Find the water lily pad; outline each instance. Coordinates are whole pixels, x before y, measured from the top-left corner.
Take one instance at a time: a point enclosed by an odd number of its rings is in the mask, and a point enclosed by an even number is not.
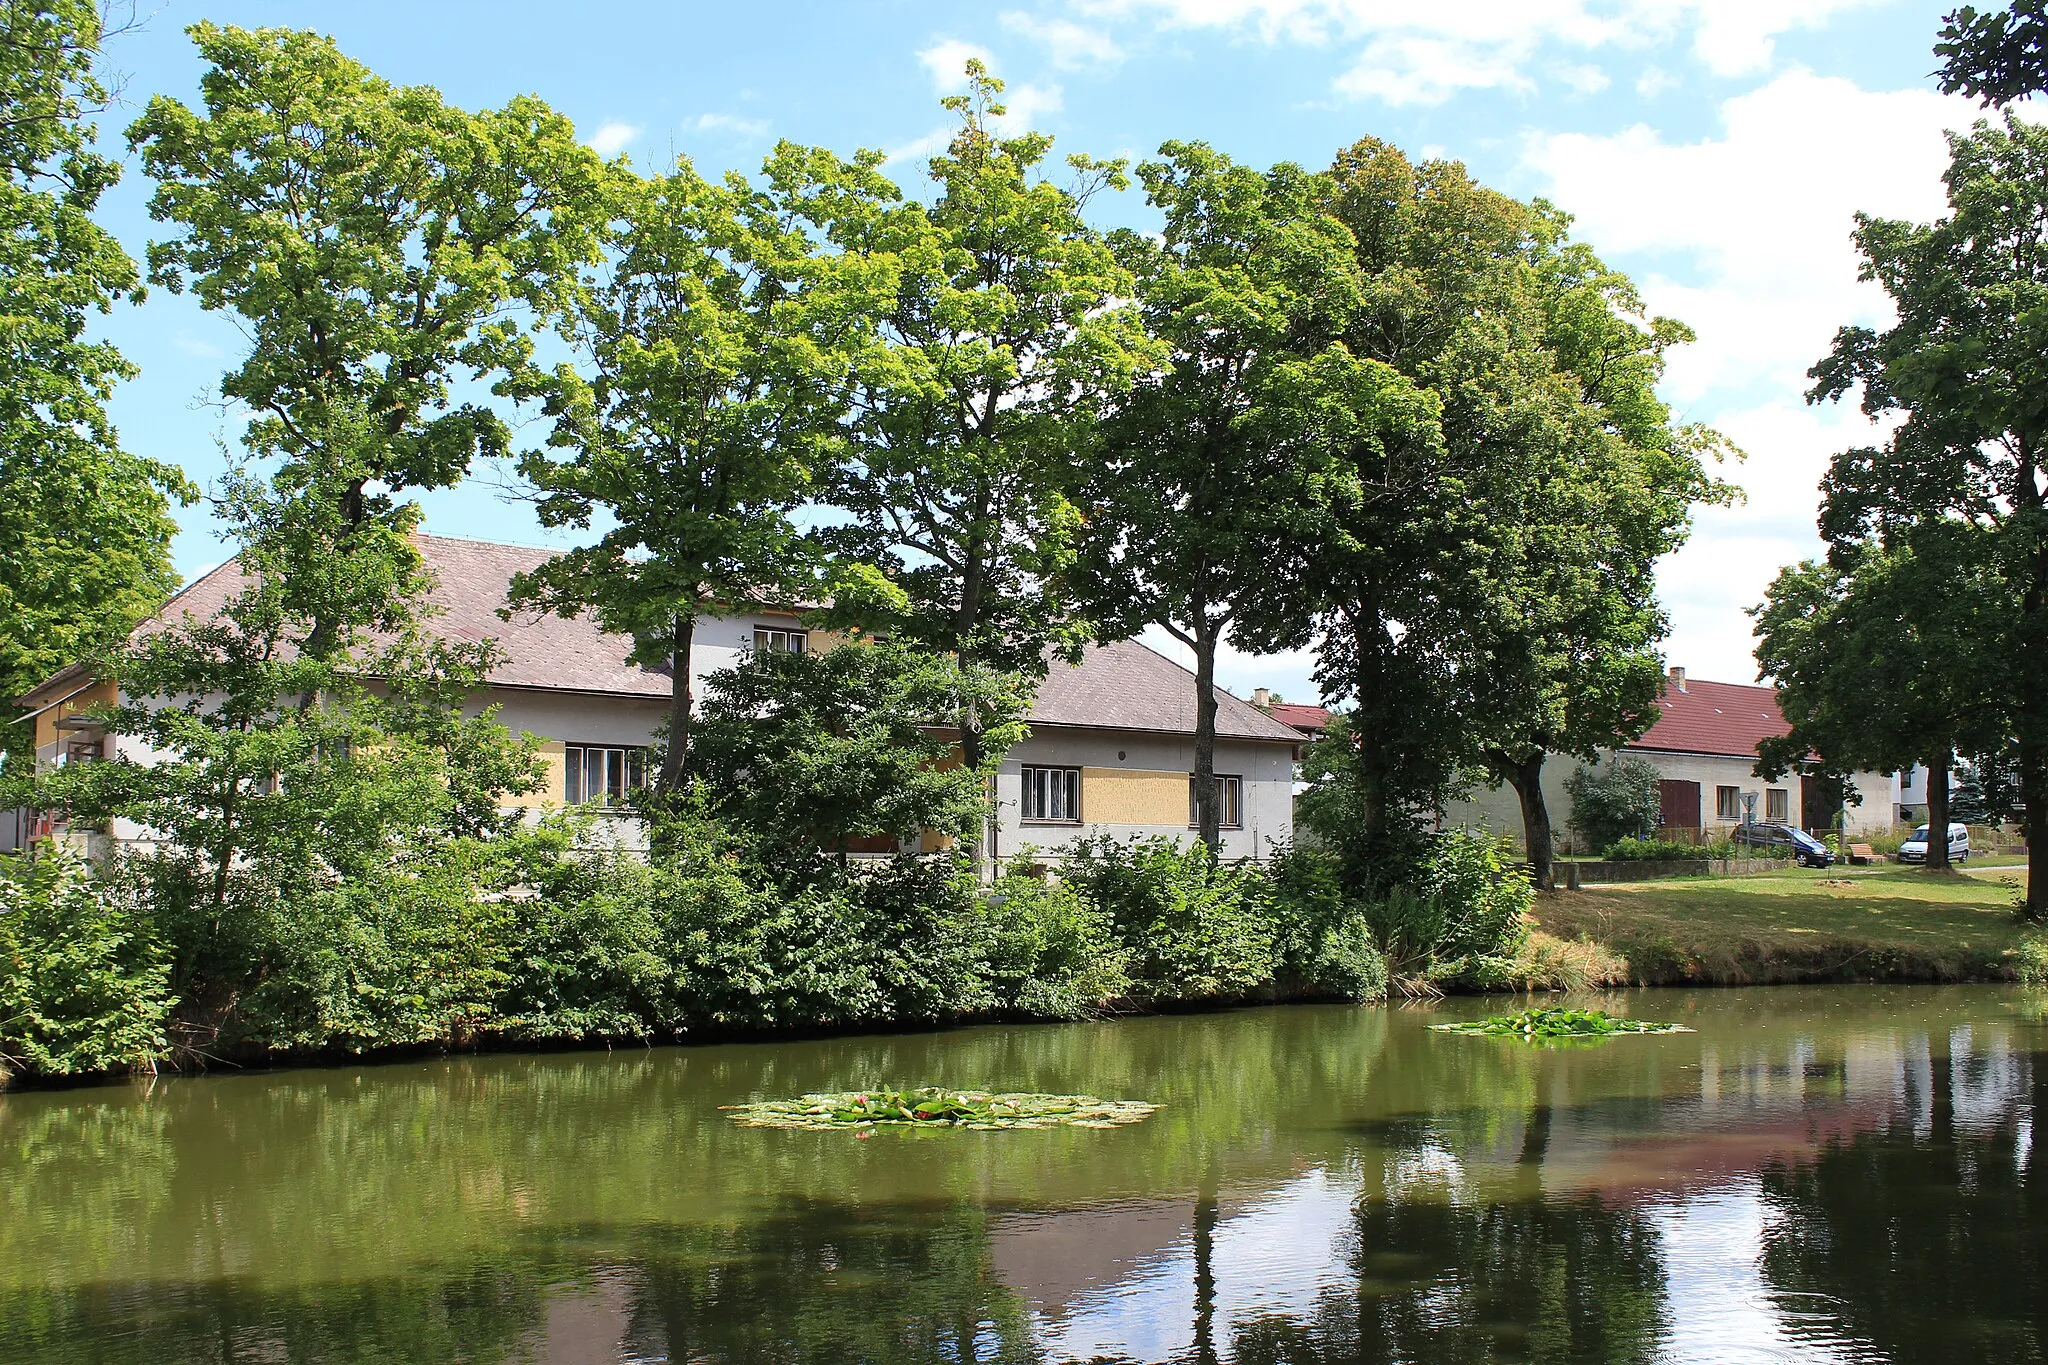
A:
[[[1093,1096],[959,1091],[928,1087],[811,1094],[788,1100],[720,1107],[737,1121],[750,1126],[808,1130],[898,1128],[952,1128],[972,1130],[1039,1129],[1061,1126],[1107,1128],[1140,1121],[1155,1112],[1155,1105],[1137,1101],[1106,1101]]]
[[[1567,1039],[1596,1039],[1625,1035],[1663,1034],[1692,1032],[1683,1025],[1619,1018],[1598,1010],[1582,1010],[1559,1007],[1539,1007],[1526,1011],[1479,1020],[1430,1025],[1432,1030],[1463,1035],[1514,1038],[1537,1043]]]

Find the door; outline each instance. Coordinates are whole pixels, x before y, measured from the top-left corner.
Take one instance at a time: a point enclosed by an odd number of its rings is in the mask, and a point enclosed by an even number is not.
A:
[[[1665,780],[1660,782],[1661,825],[1667,829],[1681,829],[1697,832],[1701,827],[1701,787],[1698,782]]]

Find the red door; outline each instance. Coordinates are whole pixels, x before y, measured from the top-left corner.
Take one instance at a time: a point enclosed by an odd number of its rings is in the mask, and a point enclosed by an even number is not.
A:
[[[1661,823],[1667,829],[1698,831],[1701,827],[1701,787],[1698,782],[1665,780],[1660,782]]]

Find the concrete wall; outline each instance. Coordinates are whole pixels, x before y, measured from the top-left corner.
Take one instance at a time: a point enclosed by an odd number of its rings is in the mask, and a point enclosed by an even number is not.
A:
[[[1163,834],[1185,843],[1197,838],[1188,821],[1188,785],[1194,764],[1194,737],[1041,725],[1007,755],[996,777],[996,816],[991,844],[993,856],[1005,859],[1030,846],[1056,862],[1065,844],[1103,833],[1119,839]],[[1216,772],[1242,778],[1243,828],[1223,830],[1221,852],[1226,858],[1268,857],[1276,845],[1292,838],[1293,764],[1290,744],[1218,739]],[[1025,765],[1081,768],[1080,823],[1026,823],[1022,818],[1022,769]]]

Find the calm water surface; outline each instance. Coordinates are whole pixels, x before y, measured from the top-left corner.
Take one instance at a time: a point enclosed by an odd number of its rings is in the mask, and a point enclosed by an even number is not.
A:
[[[404,1065],[201,1078],[0,1098],[0,1362],[1226,1361],[1257,1362],[2048,1361],[2048,1134],[2048,999],[1990,987],[1631,992],[1599,1003],[1698,1031],[1559,1051],[1427,1032],[1428,1022],[1485,1014],[1496,1002],[1449,1001],[1433,1009],[1284,1008],[1099,1024],[566,1056],[467,1058]],[[1164,1103],[1152,1120],[1120,1130],[852,1135],[742,1129],[716,1105],[884,1081],[1102,1094]]]

